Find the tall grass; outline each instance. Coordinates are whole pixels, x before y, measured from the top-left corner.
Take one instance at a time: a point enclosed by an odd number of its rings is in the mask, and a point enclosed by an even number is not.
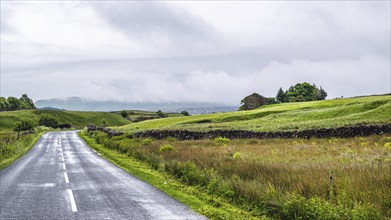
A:
[[[304,219],[353,219],[357,218],[368,219],[375,219],[382,217],[391,217],[391,146],[391,137],[386,135],[361,138],[331,139],[313,139],[305,140],[301,139],[241,140],[231,140],[223,144],[214,140],[180,141],[173,139],[145,141],[124,136],[108,139],[106,135],[100,132],[91,134],[99,143],[147,163],[153,168],[167,172],[187,184],[197,186],[211,194],[229,199],[235,204],[239,205],[246,209],[255,211],[261,215],[265,213],[272,217],[289,219],[293,216]],[[161,146],[171,145],[175,150],[161,152]]]
[[[35,143],[38,139],[44,132],[43,128],[38,128],[36,132],[31,134],[23,135],[17,138],[17,134],[13,132],[9,132],[5,133],[5,132],[0,133],[0,170],[10,165],[17,159],[25,154],[29,150],[30,150]]]

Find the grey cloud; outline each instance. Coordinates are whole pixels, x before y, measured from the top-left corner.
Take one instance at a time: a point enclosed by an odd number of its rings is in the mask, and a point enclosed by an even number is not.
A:
[[[110,24],[129,37],[138,39],[141,41],[150,40],[150,38],[157,37],[158,39],[166,37],[175,44],[179,44],[179,46],[184,46],[185,43],[189,46],[195,43],[199,43],[214,40],[217,38],[217,33],[214,28],[201,18],[194,15],[181,8],[172,6],[163,2],[147,1],[125,1],[121,2],[92,2],[90,3],[96,11],[98,15]]]
[[[54,36],[47,39],[45,30],[46,20],[39,14],[31,13],[41,18],[31,26],[38,25],[42,31],[43,40],[36,36],[37,42],[22,38],[17,31],[11,33],[18,37],[13,39],[3,38],[3,29],[1,41],[2,45],[1,88],[2,96],[19,96],[23,93],[27,93],[34,99],[74,96],[82,96],[92,98],[112,99],[122,101],[204,101],[237,104],[243,96],[255,91],[268,96],[274,96],[279,87],[286,88],[295,83],[305,81],[322,85],[328,92],[330,97],[350,96],[389,92],[390,84],[390,3],[355,3],[347,2],[337,6],[333,3],[324,2],[306,11],[297,6],[283,8],[292,16],[290,20],[272,19],[269,31],[254,37],[247,31],[235,33],[234,37],[218,29],[199,17],[181,8],[167,3],[157,2],[106,1],[74,3],[80,10],[73,10],[73,3],[66,2],[60,3],[68,6],[67,11],[57,4],[55,11],[59,16],[54,18],[52,25],[59,28]],[[68,34],[61,28],[63,24],[76,33],[65,45],[62,36]],[[55,3],[45,3],[42,12],[52,10]],[[35,3],[33,10],[41,10],[41,3]],[[246,11],[238,11],[237,16],[246,16]],[[69,16],[73,22],[69,23],[67,13],[76,13]],[[22,16],[22,23],[29,20]],[[77,22],[85,18],[90,21]],[[157,54],[163,58],[152,58]],[[19,26],[26,28],[30,23]],[[88,40],[101,39],[92,43]],[[23,5],[13,8],[19,10]]]
[[[194,68],[182,69],[179,79],[169,72],[179,71],[171,63],[178,63],[178,60],[161,59],[158,67],[146,69],[140,66],[153,66],[156,61],[149,63],[145,61],[139,64],[123,61],[99,62],[80,65],[71,65],[71,68],[53,70],[37,70],[33,73],[21,73],[17,75],[6,75],[2,78],[8,83],[4,86],[7,91],[17,90],[17,84],[23,84],[26,90],[31,91],[32,97],[46,98],[72,96],[82,96],[99,99],[108,99],[122,101],[152,101],[156,102],[173,101],[182,101],[215,102],[231,104],[238,104],[241,98],[250,93],[257,92],[270,97],[274,96],[279,87],[287,88],[294,83],[306,81],[323,86],[328,92],[330,98],[343,96],[347,97],[352,96],[385,93],[389,92],[390,70],[388,58],[375,56],[365,56],[357,59],[316,61],[305,59],[296,59],[285,62],[277,61],[268,62],[260,68],[234,71],[226,70],[221,66],[212,71],[202,67],[198,70],[191,70]],[[43,84],[46,85],[45,90],[39,89]],[[156,71],[160,68],[165,71]],[[46,91],[52,91],[49,95]]]

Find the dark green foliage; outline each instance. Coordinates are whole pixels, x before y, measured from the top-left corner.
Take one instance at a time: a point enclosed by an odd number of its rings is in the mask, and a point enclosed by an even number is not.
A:
[[[9,109],[9,104],[7,99],[3,97],[0,97],[0,111],[4,111],[8,109]]]
[[[277,93],[276,97],[276,101],[280,102],[282,103],[287,102],[287,95],[285,91],[283,91],[283,90],[280,86],[280,88]]]
[[[18,99],[21,101],[22,109],[34,109],[36,108],[34,104],[33,100],[28,97],[27,94],[23,94],[21,98]]]
[[[299,83],[295,85],[290,87],[287,93],[288,98],[289,102],[293,102],[312,101],[317,100],[317,96],[318,92],[317,87],[306,82],[302,82],[304,83]]]
[[[240,103],[241,106],[239,107],[238,111],[241,111],[249,109],[248,108],[245,103],[244,99],[242,99]]]
[[[326,96],[327,98],[327,93],[321,86],[318,91],[317,98],[319,100],[325,100]]]
[[[124,119],[125,118],[129,117],[129,113],[125,110],[123,110],[121,111],[121,115]]]
[[[168,115],[160,110],[159,109],[156,113],[160,118],[164,118],[168,117]]]
[[[181,114],[185,116],[190,116],[189,112],[186,111],[182,111]]]
[[[276,100],[280,102],[301,102],[308,101],[323,100],[327,97],[327,93],[322,87],[318,88],[317,88],[315,84],[310,84],[306,82],[302,82],[304,83],[297,83],[296,85],[292,86],[285,92],[284,92],[282,88],[279,89],[276,96]]]
[[[267,98],[267,104],[276,104],[281,103],[277,101],[274,97],[269,97],[271,98]]]
[[[0,97],[0,111],[10,111],[26,109],[35,109],[35,106],[32,100],[25,94],[24,94],[18,99],[15,97],[8,97],[7,99],[4,97]]]
[[[9,106],[7,110],[12,110],[10,111],[21,109],[21,104],[20,100],[14,97],[8,97],[7,100],[9,104]]]
[[[15,123],[14,131],[18,132],[18,136],[21,131],[25,131],[33,129],[34,125],[30,120],[22,120],[20,121]]]
[[[59,123],[55,117],[51,115],[47,114],[42,114],[39,119],[38,125],[39,123],[39,125],[48,127],[57,128]]]

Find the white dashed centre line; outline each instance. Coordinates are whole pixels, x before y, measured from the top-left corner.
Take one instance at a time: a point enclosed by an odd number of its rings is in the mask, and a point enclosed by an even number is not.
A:
[[[67,183],[69,183],[69,181],[67,173],[64,172],[64,176],[66,184]]]
[[[77,212],[78,211],[77,208],[76,203],[74,198],[73,193],[71,189],[67,189],[67,190],[71,204],[71,208],[73,212]]]
[[[64,170],[66,170],[66,166],[64,162],[62,165],[62,166]]]
[[[64,157],[62,155],[61,159],[63,163],[64,161]]]

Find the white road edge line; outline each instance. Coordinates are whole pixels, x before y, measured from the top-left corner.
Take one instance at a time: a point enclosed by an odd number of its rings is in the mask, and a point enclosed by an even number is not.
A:
[[[64,172],[65,182],[68,183],[69,183],[69,181],[67,173]]]
[[[73,212],[78,212],[78,211],[75,200],[73,194],[72,190],[71,189],[67,189],[67,190],[71,204],[71,208]]]
[[[66,170],[66,166],[64,162],[62,165],[63,165],[63,169]]]

